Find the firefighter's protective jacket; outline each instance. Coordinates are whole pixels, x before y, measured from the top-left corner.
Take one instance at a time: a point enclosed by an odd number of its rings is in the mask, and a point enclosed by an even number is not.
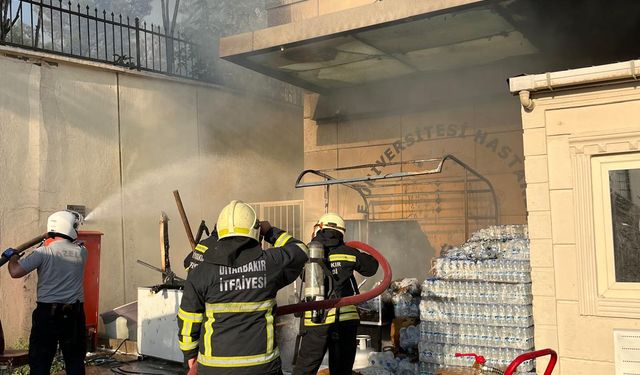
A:
[[[234,375],[279,373],[281,364],[275,338],[274,313],[276,306],[275,298],[278,290],[294,281],[301,273],[308,258],[306,246],[286,232],[273,227],[265,236],[265,240],[274,245],[271,249],[263,250],[258,242],[250,238],[232,237],[219,240],[212,236],[198,244],[204,251],[204,261],[188,274],[178,315],[179,345],[186,361],[197,356],[199,374],[230,374]]]
[[[204,255],[208,247],[203,243],[215,243],[218,239],[218,234],[215,226],[212,231],[210,236],[206,239],[197,244],[195,248],[192,252],[188,253],[183,262],[186,271],[188,272],[195,268],[204,261]]]
[[[317,232],[312,241],[317,241],[323,244],[325,251],[325,258],[328,262],[328,266],[332,273],[333,279],[333,293],[327,298],[337,298],[351,296],[357,294],[357,286],[353,277],[353,271],[357,272],[366,277],[374,276],[378,268],[378,262],[370,255],[347,245],[344,242],[342,233],[331,229],[324,229]],[[306,312],[304,322],[305,326],[313,326],[329,324],[339,321],[358,320],[359,316],[355,305],[349,305],[339,308],[337,312],[335,308],[329,310],[323,323],[315,323],[311,321],[312,312]]]

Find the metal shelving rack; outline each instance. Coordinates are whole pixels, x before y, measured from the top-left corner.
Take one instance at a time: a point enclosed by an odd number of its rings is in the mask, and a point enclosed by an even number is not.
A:
[[[500,217],[498,199],[492,184],[487,178],[453,155],[447,154],[440,158],[414,160],[376,164],[365,164],[329,169],[308,169],[301,172],[296,181],[295,188],[325,187],[324,196],[324,209],[328,212],[331,186],[336,185],[346,186],[356,192],[362,199],[362,205],[358,205],[357,211],[364,215],[365,221],[402,220],[418,220],[422,225],[436,226],[464,224],[464,238],[469,236],[471,231],[470,222],[475,222],[477,228],[500,224]],[[362,170],[360,176],[336,178],[332,175],[350,174]],[[310,176],[320,177],[320,180],[304,181],[305,177]],[[398,169],[394,172],[382,173],[381,169]],[[393,207],[393,210],[383,210],[382,207]]]

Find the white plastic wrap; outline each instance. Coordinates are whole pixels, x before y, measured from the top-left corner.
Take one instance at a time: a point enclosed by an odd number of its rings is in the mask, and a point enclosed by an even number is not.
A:
[[[455,352],[474,353],[485,356],[490,367],[504,368],[519,355],[534,348],[532,302],[530,270],[530,253],[527,227],[520,225],[505,225],[486,228],[475,232],[465,244],[442,251],[441,257],[436,259],[433,269],[435,277],[422,283],[422,300],[420,304],[421,323],[420,328],[419,357],[421,362],[420,373],[426,375],[434,374],[439,366],[470,368],[474,360],[470,358],[455,357]],[[534,361],[529,361],[520,366],[518,374],[522,375],[534,368]]]
[[[391,291],[395,294],[405,293],[409,293],[415,296],[420,295],[420,281],[416,278],[404,278],[404,279],[393,281],[390,286]]]
[[[420,329],[416,326],[408,326],[400,329],[399,334],[399,344],[402,349],[407,353],[417,353],[418,342],[420,341]]]
[[[448,280],[473,280],[490,282],[513,283],[531,283],[530,272],[531,268],[528,260],[492,259],[475,260],[463,259],[437,258],[435,262],[434,275],[438,278]]]
[[[402,359],[398,364],[398,368],[396,372],[396,375],[415,375],[419,374],[419,363],[415,362],[412,362],[408,359]]]
[[[530,256],[528,234],[527,226],[517,225],[506,225],[504,226],[494,226],[474,232],[468,242],[458,247],[453,247],[442,251],[441,256],[445,258],[454,259],[485,260],[488,259],[499,259],[528,260]]]
[[[526,350],[533,350],[534,346],[534,331],[532,326],[527,328],[498,326],[478,325],[454,324],[437,322],[423,321],[420,325],[420,340],[425,342],[474,346],[493,347],[501,347]]]
[[[419,362],[413,362],[406,358],[402,359],[395,357],[392,352],[374,352],[369,354],[369,360],[370,366],[364,369],[356,370],[364,375],[384,374],[399,375],[415,375],[419,374]]]
[[[367,368],[357,369],[359,370],[354,370],[354,374],[355,373],[363,375],[394,375],[394,373],[379,367],[365,367]]]
[[[369,354],[369,362],[371,367],[375,367],[384,369],[388,371],[393,374],[397,371],[399,359],[397,361],[392,352],[386,351],[388,352],[373,352]]]
[[[420,304],[420,315],[422,321],[431,321],[462,324],[478,324],[496,326],[509,326],[526,328],[533,325],[533,314],[531,305],[465,304],[424,300]]]
[[[392,299],[394,308],[394,314],[396,318],[418,318],[420,315],[420,311],[419,306],[421,301],[420,297],[416,297],[409,293],[402,293],[394,295]]]
[[[461,303],[491,304],[498,301],[502,304],[513,304],[528,305],[532,303],[531,284],[509,284],[492,282],[476,281],[454,281],[435,279],[426,279],[422,285],[422,298],[429,299]]]

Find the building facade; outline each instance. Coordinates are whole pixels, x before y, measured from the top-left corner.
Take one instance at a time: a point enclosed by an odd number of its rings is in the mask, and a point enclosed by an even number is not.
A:
[[[599,250],[604,243],[612,249],[612,231],[601,205],[585,202],[585,189],[592,186],[590,174],[575,177],[578,172],[593,168],[585,155],[602,161],[602,169],[614,163],[627,167],[627,152],[635,151],[639,125],[633,119],[637,109],[637,81],[602,86],[601,80],[587,82],[596,86],[559,92],[541,78],[534,88],[513,85],[531,78],[521,73],[550,72],[627,60],[635,57],[620,41],[627,40],[638,30],[637,17],[619,17],[630,10],[625,2],[562,3],[549,1],[309,1],[268,1],[269,28],[223,38],[220,44],[223,58],[306,89],[304,115],[304,168],[321,171],[349,184],[304,187],[305,233],[310,234],[315,219],[326,210],[337,211],[351,221],[354,236],[378,246],[390,260],[396,277],[425,277],[431,260],[443,246],[461,244],[471,229],[491,225],[489,218],[496,212],[499,224],[529,224],[531,238],[536,347],[557,349],[561,359],[557,374],[615,374],[615,359],[623,354],[614,349],[614,331],[639,328],[634,297],[637,273],[622,265],[636,260],[632,252]],[[403,177],[395,185],[386,180],[352,182],[359,178],[422,171],[431,167],[409,161],[443,157],[451,153],[489,181],[498,200],[498,210],[491,210],[491,198],[482,195],[486,185],[459,190],[460,170],[443,168],[443,173],[422,176],[416,188],[414,177]],[[625,216],[635,220],[633,185],[637,178],[634,172],[616,173],[615,184]],[[532,97],[536,106],[515,113]],[[302,181],[317,182],[323,179],[307,176]],[[609,196],[602,184],[599,199]],[[617,272],[627,278],[631,282],[616,280]],[[520,91],[531,92],[529,97],[518,98]],[[619,226],[629,222],[614,218]],[[598,38],[579,38],[596,33]],[[622,239],[635,238],[634,231]]]

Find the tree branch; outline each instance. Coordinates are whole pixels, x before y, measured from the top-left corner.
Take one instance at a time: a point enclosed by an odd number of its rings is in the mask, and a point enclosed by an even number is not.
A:
[[[169,25],[168,24],[168,4],[165,0],[161,0],[161,9],[162,13],[163,25],[166,31]]]
[[[17,10],[16,15],[9,28],[11,29],[14,26],[22,12],[22,2],[20,2],[20,4]],[[7,0],[10,1],[12,0]]]
[[[43,11],[42,7],[40,7],[38,15],[38,20],[36,26],[35,34],[34,47],[36,47],[37,48],[40,41],[40,32],[42,27],[43,15],[42,13]],[[44,40],[42,41],[43,45],[43,49],[44,47]]]
[[[9,1],[12,1],[10,0],[0,0],[0,21],[4,22],[7,17]],[[10,14],[8,17],[10,18]]]
[[[175,4],[173,16],[171,26],[171,31],[170,35],[173,36],[174,34],[174,33],[176,22],[178,11],[180,0],[175,0]]]
[[[6,32],[8,34],[10,19],[11,15],[7,15],[8,13],[8,8],[9,2],[7,2],[11,0],[0,0],[0,37],[3,41]]]

